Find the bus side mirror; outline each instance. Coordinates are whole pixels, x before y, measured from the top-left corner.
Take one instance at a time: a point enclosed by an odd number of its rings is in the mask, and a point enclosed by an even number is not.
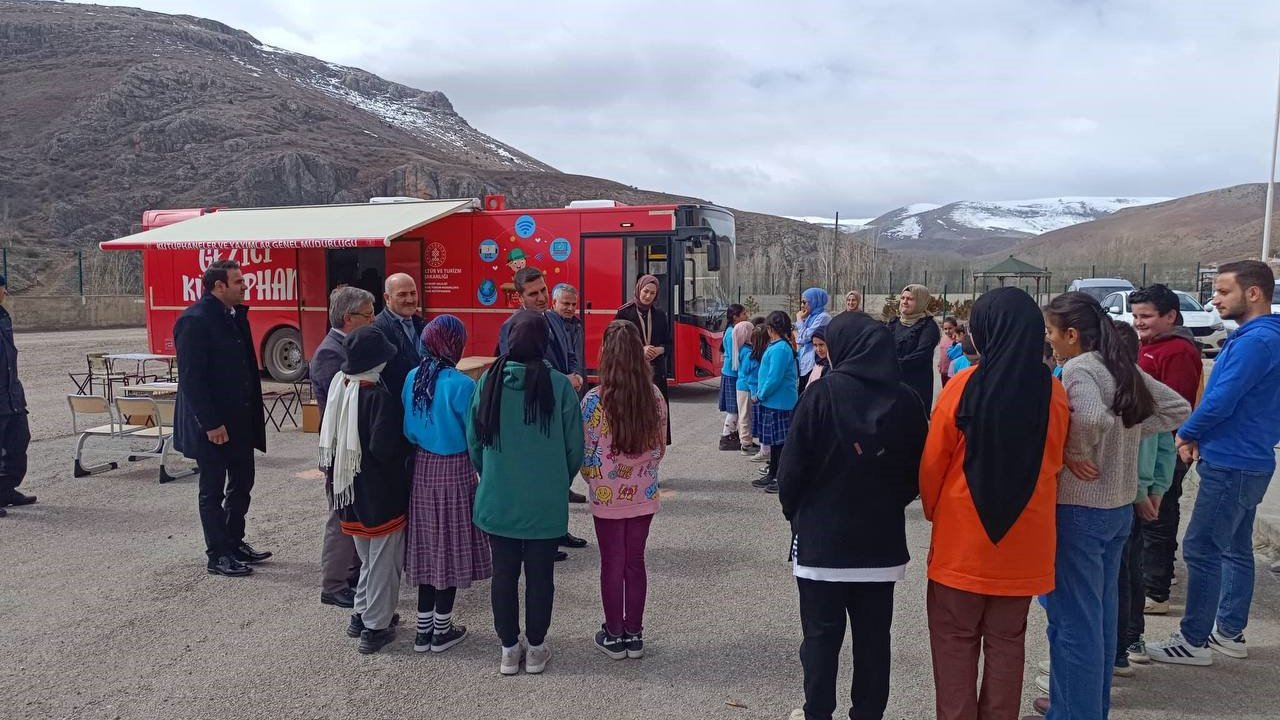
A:
[[[707,269],[712,272],[720,271],[721,260],[720,255],[720,249],[718,241],[714,237],[708,242]]]

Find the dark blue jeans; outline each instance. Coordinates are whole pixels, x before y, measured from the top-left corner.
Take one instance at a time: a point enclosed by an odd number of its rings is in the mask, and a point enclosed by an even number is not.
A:
[[[1106,510],[1072,505],[1058,505],[1055,590],[1047,595],[1048,630],[1051,662],[1049,720],[1104,720],[1109,712],[1111,678],[1117,643],[1118,579],[1121,555],[1131,527],[1133,512],[1130,506]]]
[[[1188,568],[1186,608],[1180,630],[1187,641],[1200,646],[1206,645],[1215,621],[1221,634],[1233,637],[1244,631],[1253,594],[1254,568],[1252,533],[1256,509],[1266,492],[1272,473],[1223,468],[1201,460],[1197,466],[1199,485],[1196,500],[1183,542],[1183,556]]]

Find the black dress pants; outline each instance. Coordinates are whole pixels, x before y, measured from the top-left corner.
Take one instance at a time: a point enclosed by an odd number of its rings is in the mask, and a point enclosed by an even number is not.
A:
[[[1142,566],[1146,597],[1159,601],[1167,601],[1170,595],[1176,551],[1178,546],[1177,537],[1180,521],[1180,503],[1183,481],[1190,467],[1179,459],[1176,463],[1172,484],[1162,498],[1157,520],[1142,525]]]
[[[852,638],[853,667],[850,718],[854,720],[882,720],[889,699],[890,667],[890,633],[893,609],[894,582],[826,582],[797,578],[802,626],[804,637],[800,651],[804,674],[805,705],[804,712],[806,720],[830,720],[836,707],[836,684],[840,652],[843,645],[847,616]]]
[[[504,647],[515,647],[520,636],[518,583],[522,567],[525,577],[525,611],[526,637],[530,645],[540,645],[544,642],[551,623],[554,595],[554,559],[559,539],[527,540],[490,535],[490,541],[494,572],[491,584],[491,600],[495,630]]]
[[[198,502],[199,512],[206,543],[206,552],[210,559],[229,554],[243,541],[245,534],[245,520],[250,504],[255,472],[253,452],[252,448],[211,451],[198,459],[200,469]]]
[[[18,413],[0,416],[0,495],[5,495],[17,489],[22,482],[27,471],[27,457],[30,435],[27,412]]]

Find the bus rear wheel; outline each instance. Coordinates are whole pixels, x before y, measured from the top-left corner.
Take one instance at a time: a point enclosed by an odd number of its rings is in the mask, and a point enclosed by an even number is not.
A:
[[[305,375],[307,368],[304,358],[301,336],[298,330],[291,328],[282,328],[273,332],[267,339],[264,349],[264,361],[268,373],[275,381],[291,383],[301,380]]]

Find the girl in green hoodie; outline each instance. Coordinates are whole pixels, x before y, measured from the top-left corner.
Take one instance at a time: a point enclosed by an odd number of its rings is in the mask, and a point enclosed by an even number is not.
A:
[[[559,540],[568,532],[568,509],[565,500],[569,485],[583,463],[584,433],[577,395],[567,377],[552,370],[544,360],[549,330],[542,313],[522,309],[510,320],[508,349],[481,378],[471,400],[467,437],[470,458],[480,477],[473,508],[473,524],[490,535],[493,563],[491,597],[495,628],[503,646],[500,672],[505,675],[517,675],[522,659],[527,673],[540,674],[551,657],[545,638],[551,622],[554,587],[554,559]],[[518,583],[522,567],[525,575],[527,638],[520,636]]]

